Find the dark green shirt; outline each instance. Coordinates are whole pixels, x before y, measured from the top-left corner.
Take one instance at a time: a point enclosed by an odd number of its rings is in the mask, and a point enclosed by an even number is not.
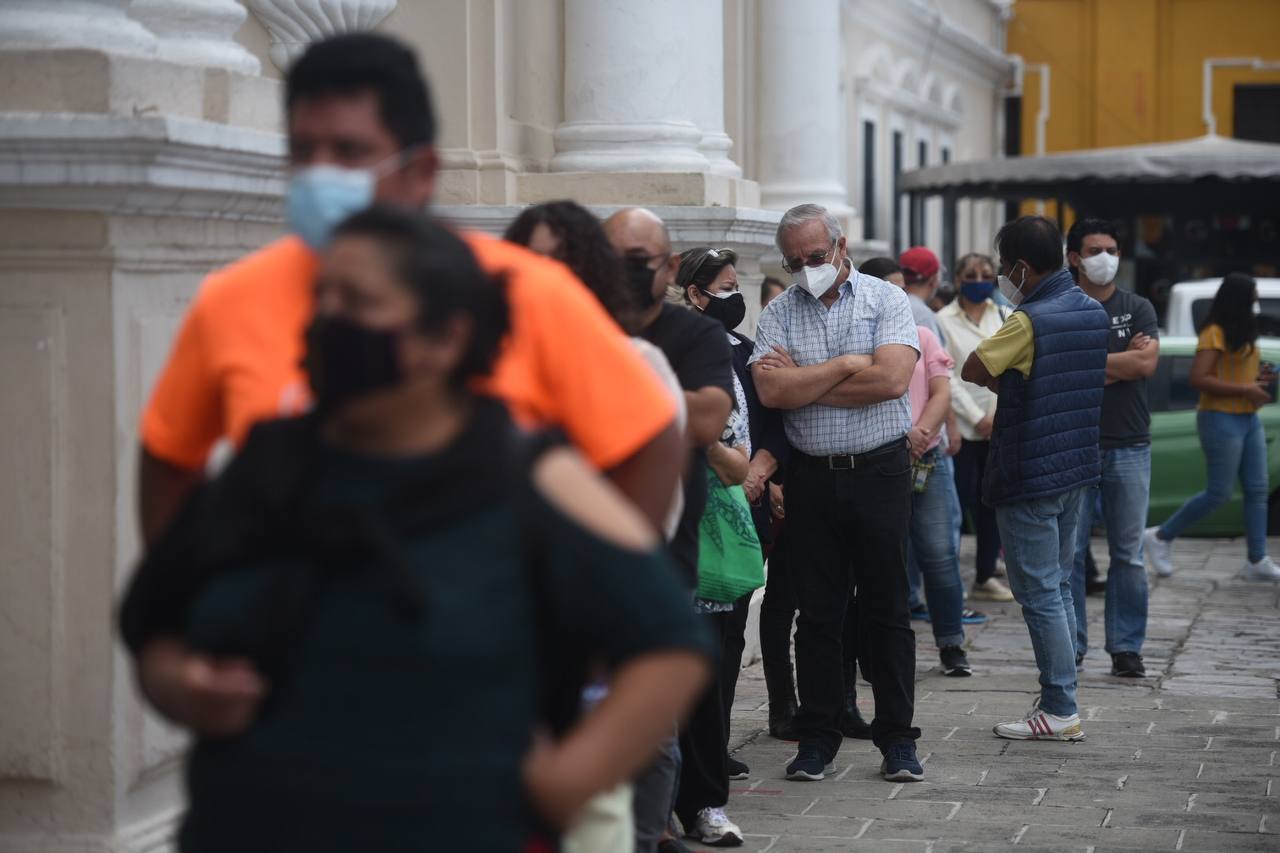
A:
[[[520,765],[539,717],[539,665],[535,605],[530,582],[527,524],[521,525],[510,501],[504,499],[404,544],[410,575],[421,587],[426,607],[418,619],[397,608],[393,574],[366,557],[319,573],[300,634],[290,643],[289,662],[251,728],[242,737],[199,740],[189,763],[191,807],[180,837],[185,850],[520,850],[537,828],[521,788]],[[546,545],[546,600],[560,629],[613,667],[646,652],[675,648],[713,652],[670,563],[659,552],[639,553],[606,543],[543,501],[529,512]],[[300,557],[286,553],[218,574],[195,600],[188,623],[188,639],[196,648],[234,654],[236,632],[247,609],[257,605],[270,578]],[[345,501],[375,501],[413,471],[414,462],[375,460],[326,449],[320,455],[315,489]]]

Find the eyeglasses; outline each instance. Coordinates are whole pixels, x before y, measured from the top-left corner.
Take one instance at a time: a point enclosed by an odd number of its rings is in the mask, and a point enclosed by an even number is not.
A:
[[[833,254],[839,241],[833,241],[830,248],[827,252],[819,254],[818,252],[811,253],[807,259],[802,260],[798,258],[788,259],[784,259],[782,265],[783,270],[789,274],[794,273],[805,267],[816,267],[821,266],[827,262],[827,256]]]

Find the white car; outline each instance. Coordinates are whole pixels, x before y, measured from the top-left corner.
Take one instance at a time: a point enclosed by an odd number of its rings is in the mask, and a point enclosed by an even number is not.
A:
[[[1170,292],[1163,333],[1169,336],[1197,336],[1197,330],[1207,316],[1213,299],[1222,281],[1222,277],[1180,282],[1174,285]],[[1280,320],[1280,278],[1257,278],[1261,313],[1275,320]]]

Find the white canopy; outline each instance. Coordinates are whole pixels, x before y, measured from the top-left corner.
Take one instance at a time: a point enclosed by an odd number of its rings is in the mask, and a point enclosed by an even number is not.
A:
[[[935,191],[997,185],[1004,187],[1087,182],[1179,183],[1208,178],[1232,181],[1280,181],[1280,145],[1212,136],[1205,136],[1191,140],[1057,153],[1053,154],[955,163],[910,171],[902,175],[899,187],[906,192]]]

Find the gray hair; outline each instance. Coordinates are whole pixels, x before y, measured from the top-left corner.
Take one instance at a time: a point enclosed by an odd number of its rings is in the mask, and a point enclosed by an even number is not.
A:
[[[775,236],[775,244],[781,251],[781,241],[783,233],[789,229],[800,226],[815,219],[821,219],[826,229],[829,241],[835,243],[842,235],[842,230],[838,221],[826,208],[817,204],[807,203],[795,206],[785,212],[781,218]]]

